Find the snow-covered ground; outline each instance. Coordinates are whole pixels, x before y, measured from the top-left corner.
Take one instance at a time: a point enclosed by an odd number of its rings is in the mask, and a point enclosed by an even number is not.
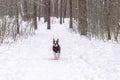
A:
[[[43,21],[43,20],[38,23],[39,27],[39,28],[33,36],[29,37],[28,38],[21,41],[21,40],[18,41],[13,44],[9,45],[8,44],[6,45],[4,44],[0,46],[0,80],[119,80],[120,78],[120,44],[114,44],[109,42],[95,41],[94,40],[90,41],[86,38],[85,37],[81,37],[68,28],[69,24],[68,25],[69,21],[67,19],[65,23],[61,25],[57,22],[60,20],[52,19],[52,26],[51,30],[46,30],[46,25]],[[60,42],[61,50],[61,55],[60,60],[53,60],[53,53],[51,49],[52,45],[52,42],[53,38],[59,38]]]

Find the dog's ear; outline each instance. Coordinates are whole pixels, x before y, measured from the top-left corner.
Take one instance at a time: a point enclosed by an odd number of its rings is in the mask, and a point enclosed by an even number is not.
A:
[[[59,43],[59,39],[57,39],[57,43]]]
[[[55,44],[55,39],[53,37],[53,44]]]

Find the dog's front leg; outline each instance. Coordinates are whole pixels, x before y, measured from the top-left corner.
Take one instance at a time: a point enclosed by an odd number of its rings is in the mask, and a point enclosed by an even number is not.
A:
[[[54,58],[56,61],[57,58],[57,54],[55,52],[54,54]]]
[[[60,57],[60,53],[57,53],[57,59],[61,58]]]

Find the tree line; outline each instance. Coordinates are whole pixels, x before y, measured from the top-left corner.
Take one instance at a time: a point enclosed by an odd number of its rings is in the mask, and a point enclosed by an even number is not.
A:
[[[20,35],[26,34],[28,35],[34,32],[35,29],[36,31],[38,27],[37,24],[37,19],[41,20],[41,17],[43,17],[45,22],[47,22],[47,29],[51,29],[51,21],[50,17],[56,17],[60,19],[60,24],[64,23],[64,19],[67,18],[69,18],[70,22],[69,24],[69,28],[74,29],[74,26],[77,26],[77,31],[78,29],[79,34],[88,37],[89,39],[93,38],[103,40],[113,40],[119,42],[120,36],[119,34],[120,30],[120,0],[0,0],[0,19],[1,17],[0,24],[0,42],[2,42],[4,40],[5,36],[11,36],[10,35],[14,36],[13,39],[14,39]],[[26,22],[26,27],[22,28],[24,27],[20,24],[24,21]],[[12,19],[11,21],[7,20],[6,16],[8,16]]]

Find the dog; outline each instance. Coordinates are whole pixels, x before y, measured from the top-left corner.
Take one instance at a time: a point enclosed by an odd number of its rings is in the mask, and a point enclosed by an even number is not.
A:
[[[59,39],[55,40],[54,38],[53,40],[53,44],[52,49],[54,53],[54,59],[57,60],[60,58],[60,54],[61,48],[59,44]]]

